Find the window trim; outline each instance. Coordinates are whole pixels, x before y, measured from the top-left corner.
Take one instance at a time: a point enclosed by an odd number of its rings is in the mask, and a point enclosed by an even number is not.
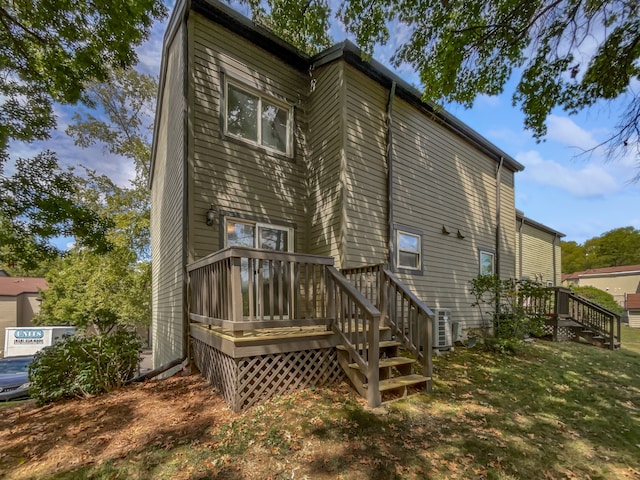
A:
[[[222,235],[224,248],[229,247],[228,242],[227,230],[228,222],[239,223],[255,227],[254,246],[249,248],[258,248],[255,243],[259,240],[258,229],[262,227],[276,230],[287,231],[287,248],[286,252],[290,253],[294,251],[294,245],[295,247],[294,239],[295,229],[291,226],[287,225],[275,224],[242,218],[229,215],[224,215],[222,221]]]
[[[223,75],[223,98],[221,103],[222,123],[222,132],[225,137],[259,148],[271,153],[289,158],[293,158],[293,128],[294,106],[276,97],[249,85],[228,75]],[[258,98],[257,131],[257,140],[255,141],[230,132],[228,128],[228,116],[229,84],[235,88]],[[277,149],[262,143],[262,104],[263,100],[287,112],[286,136],[286,151]]]
[[[403,273],[422,274],[423,270],[423,235],[422,231],[413,228],[401,226],[395,226],[394,245],[394,255],[393,255],[395,271]],[[418,251],[416,252],[412,250],[400,249],[400,234],[418,238]],[[401,251],[412,253],[418,255],[418,267],[412,267],[405,265],[401,265],[400,260],[400,255]]]
[[[495,261],[496,257],[495,250],[481,247],[478,247],[478,276],[493,275],[496,273],[496,266]],[[491,273],[487,274],[482,272],[482,266],[483,264],[482,259],[483,255],[487,255],[491,256],[492,261],[491,262]]]

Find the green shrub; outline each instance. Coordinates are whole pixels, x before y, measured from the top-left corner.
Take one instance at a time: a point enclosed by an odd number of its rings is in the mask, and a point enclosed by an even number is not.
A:
[[[137,372],[142,344],[134,333],[118,329],[115,333],[90,336],[71,336],[56,344],[37,352],[29,369],[29,376],[31,384],[30,394],[40,405],[65,398],[76,397],[105,392],[124,385],[126,381],[134,377]]]
[[[580,296],[598,305],[619,315],[623,314],[623,309],[614,298],[612,295],[607,292],[591,286],[572,286],[571,290]]]
[[[545,309],[551,295],[551,291],[537,282],[527,280],[501,279],[495,275],[486,275],[477,277],[471,281],[470,293],[475,297],[475,302],[471,305],[478,307],[483,319],[482,336],[485,345],[488,349],[504,353],[517,353],[528,335],[542,335],[545,319]]]

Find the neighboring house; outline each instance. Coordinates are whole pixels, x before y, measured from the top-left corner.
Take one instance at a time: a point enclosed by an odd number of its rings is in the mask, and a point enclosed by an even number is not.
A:
[[[640,265],[629,265],[623,266],[596,268],[562,275],[562,283],[566,286],[591,286],[607,292],[612,295],[621,307],[625,307],[625,299],[628,294],[640,293]]]
[[[521,279],[536,280],[548,286],[561,285],[561,238],[566,235],[526,217],[522,211],[516,209],[516,276]]]
[[[626,298],[625,309],[630,327],[640,328],[640,293],[632,293],[628,294]]]
[[[0,276],[0,350],[4,349],[5,337],[5,328],[10,327],[27,327],[32,325],[31,321],[34,316],[40,310],[39,292],[47,288],[47,284],[45,278],[28,278]]]
[[[330,265],[343,270],[386,263],[397,289],[413,302],[408,316],[434,309],[450,309],[450,317],[469,328],[482,323],[469,292],[469,281],[481,273],[509,278],[528,273],[530,266],[516,263],[518,230],[513,177],[524,166],[451,115],[422,102],[419,92],[374,60],[364,61],[355,45],[345,41],[311,58],[221,3],[211,0],[178,1],[165,35],[152,155],[151,188],[151,222],[154,367],[192,356],[208,379],[237,387],[244,382],[232,379],[242,369],[264,372],[266,367],[288,377],[287,364],[310,362],[308,368],[317,368],[312,352],[322,352],[326,362],[333,362],[336,340],[317,336],[303,344],[297,339],[257,340],[247,333],[252,325],[271,326],[275,317],[293,326],[312,325],[314,317],[339,317],[335,304],[348,297],[332,297]],[[388,309],[389,291],[383,292],[376,281],[355,274],[350,278],[381,311],[381,318],[391,322],[402,313]],[[562,234],[520,217],[520,234],[534,236],[536,228],[553,236],[549,245],[554,245]],[[558,248],[551,248],[543,275],[552,275],[560,260]],[[312,370],[303,376],[333,378],[333,372]],[[310,317],[296,318],[303,306],[314,310]],[[247,406],[251,400],[241,399],[232,405]],[[290,355],[280,364],[273,355]],[[283,254],[255,253],[256,248]]]

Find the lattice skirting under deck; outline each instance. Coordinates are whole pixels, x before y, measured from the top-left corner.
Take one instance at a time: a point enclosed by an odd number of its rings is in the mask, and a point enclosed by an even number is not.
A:
[[[221,394],[229,406],[235,411],[240,411],[275,396],[287,393],[296,389],[331,384],[343,378],[343,373],[337,359],[337,354],[334,348],[330,348],[264,355],[234,359],[202,341],[192,338],[192,351],[195,364],[204,376]]]
[[[576,340],[577,336],[572,327],[559,326],[557,334],[557,341],[567,341]],[[544,330],[547,335],[553,335],[554,331],[554,327],[551,325],[544,325]]]

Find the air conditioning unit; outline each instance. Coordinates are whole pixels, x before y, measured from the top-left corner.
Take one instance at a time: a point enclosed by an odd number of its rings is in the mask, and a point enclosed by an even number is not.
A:
[[[433,348],[439,350],[452,349],[453,345],[452,338],[451,309],[434,309],[433,334]]]

